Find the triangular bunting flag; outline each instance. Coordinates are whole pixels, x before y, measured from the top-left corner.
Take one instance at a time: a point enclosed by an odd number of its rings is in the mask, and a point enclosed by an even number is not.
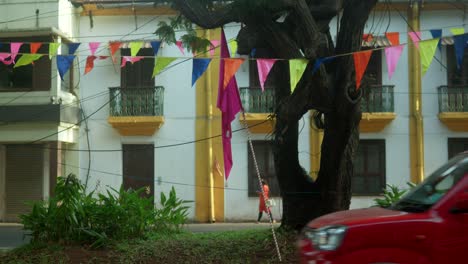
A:
[[[416,47],[417,48],[419,49],[419,43],[421,40],[421,32],[408,32],[408,34]]]
[[[159,57],[155,59],[155,62],[152,77],[153,78],[158,74],[171,63],[178,58],[163,57]]]
[[[439,39],[430,39],[432,40],[421,41],[420,44],[420,53],[422,65],[422,71],[423,77],[427,71],[432,61],[436,51],[438,42],[439,42]]]
[[[440,39],[442,36],[442,29],[432,29],[434,30],[430,30],[432,37],[433,38],[438,38]],[[441,43],[439,40],[438,46],[438,47],[441,52]]]
[[[63,76],[64,76],[71,66],[75,57],[74,55],[58,55],[57,58],[57,67],[61,78],[63,81]]]
[[[55,42],[53,43],[49,43],[49,59],[50,59],[57,54],[59,46],[60,46],[60,43],[55,43]]]
[[[76,51],[80,45],[82,43],[69,43],[68,46],[68,53],[69,55],[73,55]]]
[[[207,58],[194,58],[193,60],[192,79],[192,86],[194,85],[201,75],[205,72],[211,61],[211,59]]]
[[[96,51],[100,45],[100,42],[90,42],[89,45],[90,50],[91,54],[92,55],[94,56],[96,52]]]
[[[26,65],[31,64],[32,62],[37,60],[43,56],[43,54],[23,54],[18,60],[15,64],[14,68],[15,68]]]
[[[325,58],[317,58],[314,64],[314,66],[312,72],[313,73],[314,73],[319,69],[321,64],[331,61],[336,57],[327,57]]]
[[[385,49],[386,61],[387,61],[388,75],[389,79],[391,79],[396,68],[396,66],[401,56],[404,46],[402,45],[397,46],[386,47]]]
[[[238,44],[236,40],[233,40],[229,42],[230,55],[231,57],[235,57],[236,53],[237,55]]]
[[[457,65],[457,67],[459,70],[463,62],[464,52],[464,51],[466,44],[466,35],[462,34],[464,35],[458,35],[454,36],[454,42]]]
[[[267,77],[276,61],[278,60],[274,59],[257,59],[257,65],[258,73],[260,84],[262,91],[264,91],[264,84],[267,78]]]
[[[307,66],[308,62],[308,60],[304,59],[291,59],[293,60],[289,60],[290,76],[291,92],[293,92],[294,91],[302,76]]]
[[[110,42],[109,45],[109,47],[112,59],[114,63],[116,62],[116,58],[114,57],[114,53],[115,54],[117,50],[119,50],[122,44],[121,42]]]
[[[392,46],[395,46],[400,44],[399,36],[399,32],[389,32],[385,33],[385,34],[387,38],[390,42]]]
[[[369,61],[372,54],[372,50],[365,50],[367,51],[362,51],[354,53],[353,54],[354,64],[355,68],[356,82],[356,89],[357,91],[360,87],[362,78],[367,67]]]
[[[15,42],[14,42],[10,43],[11,60],[10,58],[10,60],[14,63],[15,60],[20,48],[21,47],[23,43]]]
[[[450,31],[451,31],[453,35],[460,35],[464,34],[465,30],[464,32],[464,28],[451,28]]]
[[[244,59],[238,58],[225,58],[224,61],[224,81],[223,88],[225,89],[238,70],[241,65],[244,61]]]
[[[84,74],[85,75],[91,71],[94,67],[94,62],[97,58],[96,56],[92,55],[90,56],[88,56],[86,62]]]
[[[141,42],[130,42],[129,46],[131,53],[130,53],[132,57],[135,57],[138,53],[138,52],[142,47],[144,43],[144,42],[139,41]]]
[[[134,57],[130,56],[123,56],[122,59],[121,68],[125,66],[127,62],[131,62],[132,64],[139,61],[143,59],[145,57],[138,56]]]
[[[217,107],[222,111],[222,140],[224,164],[224,171],[225,179],[228,180],[233,164],[231,142],[232,134],[231,123],[235,118],[237,113],[242,110],[242,106],[236,79],[232,77],[227,86],[224,86],[226,80],[224,79],[226,67],[225,68],[226,61],[222,58],[229,58],[230,56],[225,35],[223,29],[221,29],[221,47],[220,54],[221,58],[220,63],[218,90]]]
[[[4,63],[5,65],[9,65],[13,63],[13,61],[11,60],[7,60],[7,58],[11,57],[11,54],[9,53],[0,53],[0,62]]]
[[[160,41],[152,41],[151,43],[150,41],[151,47],[152,45],[154,55],[157,55],[158,52],[160,47],[161,43]]]
[[[179,49],[182,54],[185,55],[185,53],[182,41],[176,41],[176,45]]]
[[[42,43],[30,43],[30,50],[31,54],[33,54],[37,53],[37,52],[42,45]]]
[[[220,41],[218,40],[211,40],[210,43],[211,41],[211,46],[210,44],[209,50],[210,56],[214,56],[214,55],[216,48],[218,48]]]

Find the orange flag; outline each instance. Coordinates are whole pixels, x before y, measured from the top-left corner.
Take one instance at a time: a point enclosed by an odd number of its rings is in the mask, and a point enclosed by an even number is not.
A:
[[[399,32],[387,32],[386,35],[387,38],[390,42],[392,46],[395,46],[400,44],[399,37]]]
[[[364,51],[353,53],[356,77],[356,89],[357,91],[360,87],[362,78],[367,67],[370,58],[372,54],[372,50],[366,50],[368,51]]]
[[[37,53],[38,49],[41,47],[42,43],[30,43],[30,48],[31,54],[33,54]]]
[[[224,74],[224,78],[223,89],[225,89],[241,65],[244,61],[244,59],[236,58],[225,58],[224,61],[225,69]]]
[[[112,58],[115,63],[115,60],[114,55],[116,51],[120,48],[121,44],[121,42],[111,42],[110,41],[109,46],[111,53]]]

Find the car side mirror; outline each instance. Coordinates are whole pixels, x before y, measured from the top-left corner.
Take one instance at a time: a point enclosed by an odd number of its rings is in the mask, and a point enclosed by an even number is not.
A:
[[[456,199],[454,207],[451,209],[451,213],[459,214],[460,213],[468,213],[468,193],[466,192],[465,192]]]

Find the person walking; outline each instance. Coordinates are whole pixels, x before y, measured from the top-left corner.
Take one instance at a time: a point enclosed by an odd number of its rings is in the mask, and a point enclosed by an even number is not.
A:
[[[270,218],[271,222],[275,222],[272,217],[271,211],[269,207],[266,202],[269,198],[269,187],[266,181],[267,180],[262,179],[261,182],[262,184],[263,194],[262,191],[257,191],[257,192],[259,195],[259,212],[257,222],[258,224],[262,218],[263,212],[267,213]]]

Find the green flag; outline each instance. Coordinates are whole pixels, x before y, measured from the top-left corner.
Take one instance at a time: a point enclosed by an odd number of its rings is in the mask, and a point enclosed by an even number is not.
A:
[[[464,34],[464,28],[451,28],[450,31],[451,31],[453,35],[460,35]]]
[[[439,42],[439,38],[435,38],[437,39],[433,39],[419,42],[420,50],[420,54],[422,65],[422,72],[423,76],[427,71],[432,61]]]
[[[49,43],[49,59],[50,59],[57,54],[58,49],[60,45],[60,43],[55,43],[55,42],[53,43]]]
[[[289,61],[290,70],[290,74],[291,92],[293,92],[294,91],[304,72],[307,66],[308,62],[308,60],[304,59],[293,59]]]
[[[154,66],[152,78],[153,78],[161,71],[165,68],[172,62],[178,58],[163,57],[159,57],[155,59],[155,64]]]
[[[136,56],[139,50],[140,50],[144,43],[142,42],[130,42],[129,46],[131,50],[131,55],[132,57]]]
[[[43,56],[43,54],[23,54],[18,60],[15,64],[14,67],[15,68],[22,66],[24,66],[30,64],[34,61],[37,60]]]
[[[235,40],[233,40],[228,43],[231,55],[231,57],[235,57],[236,53],[237,53],[238,45],[237,41]]]

